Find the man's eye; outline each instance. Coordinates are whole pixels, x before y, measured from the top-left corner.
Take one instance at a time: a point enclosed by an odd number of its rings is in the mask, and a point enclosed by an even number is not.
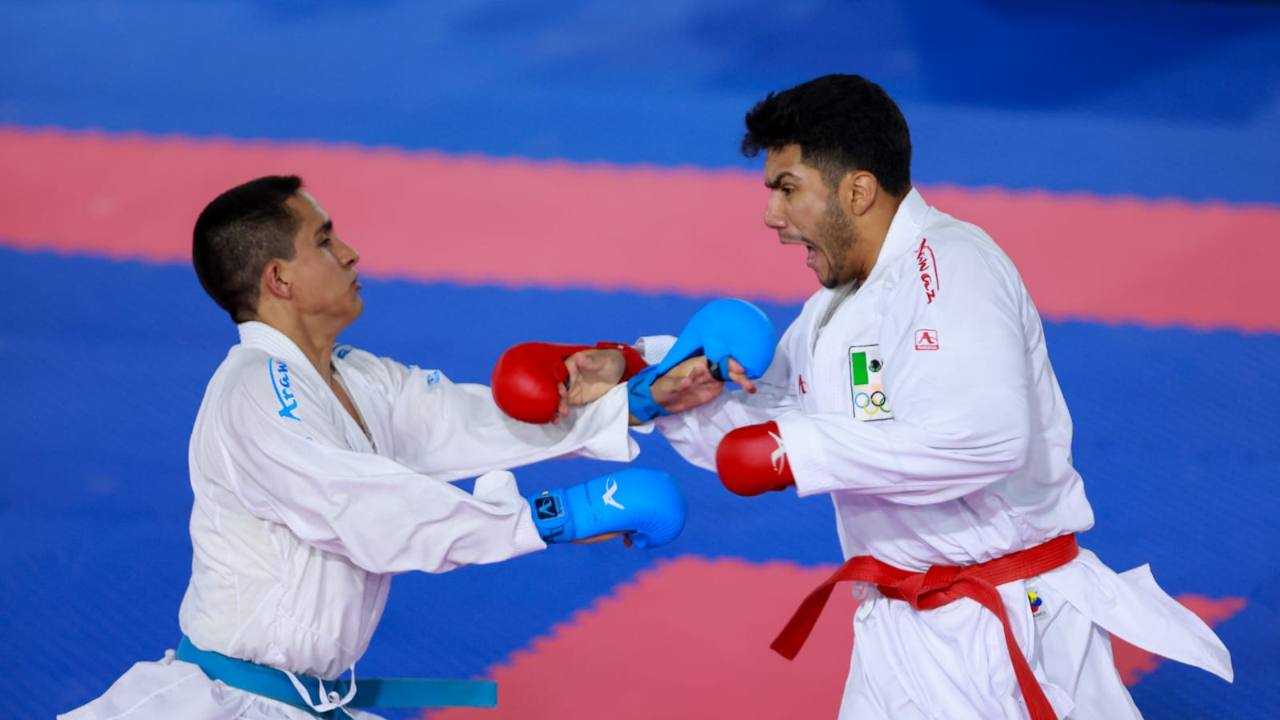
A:
[[[780,188],[784,195],[789,196],[793,194],[795,188],[787,186]]]
[[[327,246],[330,244],[331,240],[330,238],[326,236],[322,240],[320,244],[321,247]]]

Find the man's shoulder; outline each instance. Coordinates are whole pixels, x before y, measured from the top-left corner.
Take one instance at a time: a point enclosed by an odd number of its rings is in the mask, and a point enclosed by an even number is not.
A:
[[[279,366],[284,365],[284,372],[291,372],[297,361],[280,356],[262,348],[243,345],[237,345],[232,347],[227,356],[217,369],[215,377],[220,376],[225,380],[238,383],[253,382],[269,376]]]
[[[1005,256],[1003,252],[989,234],[976,224],[958,219],[934,208],[930,213],[927,221],[921,229],[911,255],[916,257],[922,252],[929,252],[962,258],[975,258],[993,255]]]
[[[306,394],[307,381],[298,365],[303,362],[279,356],[261,348],[238,345],[233,348],[218,369],[209,387],[210,399],[228,408],[242,407],[247,404],[278,413],[282,418],[297,419],[300,395]]]
[[[906,301],[911,305],[932,306],[948,297],[974,297],[991,293],[1017,293],[1022,286],[1021,278],[1013,262],[988,234],[975,224],[960,220],[932,208],[928,216],[903,252],[894,258],[886,270],[894,297]]]
[[[387,381],[393,367],[397,367],[401,364],[390,358],[383,357],[348,344],[338,344],[334,349],[331,355],[331,360],[340,371],[346,373],[355,373],[369,380],[383,382]]]
[[[335,362],[340,361],[348,365],[363,366],[372,366],[380,364],[384,360],[372,352],[370,352],[345,343],[336,345],[332,352],[331,357]]]
[[[422,371],[417,365],[407,365],[391,357],[382,356],[344,343],[335,347],[331,357],[334,364],[342,374],[358,376],[372,387],[386,393],[397,393],[409,377]],[[438,369],[422,373],[429,386],[438,383],[442,377]]]
[[[1000,246],[979,226],[932,209],[927,220],[914,237],[907,251],[897,258],[895,264],[908,270],[910,275],[928,274],[935,281],[942,281],[947,275],[960,276],[974,273],[985,274],[997,269],[1002,274],[1016,271],[1012,262]]]

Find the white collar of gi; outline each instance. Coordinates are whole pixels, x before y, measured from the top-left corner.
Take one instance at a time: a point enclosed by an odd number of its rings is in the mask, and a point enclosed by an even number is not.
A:
[[[258,321],[250,321],[238,324],[240,343],[245,346],[264,350],[275,358],[305,365],[311,367],[310,361],[302,351],[288,336],[269,325]]]
[[[872,272],[867,282],[884,272],[883,268],[900,255],[915,250],[919,229],[924,225],[926,216],[931,209],[919,192],[913,187],[900,204],[892,221]]]

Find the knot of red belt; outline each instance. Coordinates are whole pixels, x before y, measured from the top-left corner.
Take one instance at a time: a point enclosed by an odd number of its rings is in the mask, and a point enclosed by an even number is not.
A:
[[[837,583],[847,581],[874,583],[887,598],[907,601],[916,611],[938,608],[962,597],[970,598],[997,616],[1003,627],[1006,643],[1019,685],[1032,720],[1056,720],[1056,715],[1014,638],[1003,601],[996,586],[1042,574],[1068,563],[1078,555],[1078,546],[1074,534],[1062,536],[1036,546],[987,562],[969,566],[933,566],[923,573],[911,572],[894,567],[869,556],[857,556],[850,559],[806,597],[771,647],[788,659],[794,659],[810,634]]]

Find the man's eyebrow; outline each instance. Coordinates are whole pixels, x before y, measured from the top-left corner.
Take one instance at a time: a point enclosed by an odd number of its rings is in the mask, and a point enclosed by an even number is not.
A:
[[[795,174],[789,171],[784,171],[771,180],[766,180],[765,186],[770,189],[777,189],[781,184],[785,177],[799,178]]]
[[[315,233],[317,237],[329,234],[333,231],[334,225],[333,221],[330,219],[318,227]]]

